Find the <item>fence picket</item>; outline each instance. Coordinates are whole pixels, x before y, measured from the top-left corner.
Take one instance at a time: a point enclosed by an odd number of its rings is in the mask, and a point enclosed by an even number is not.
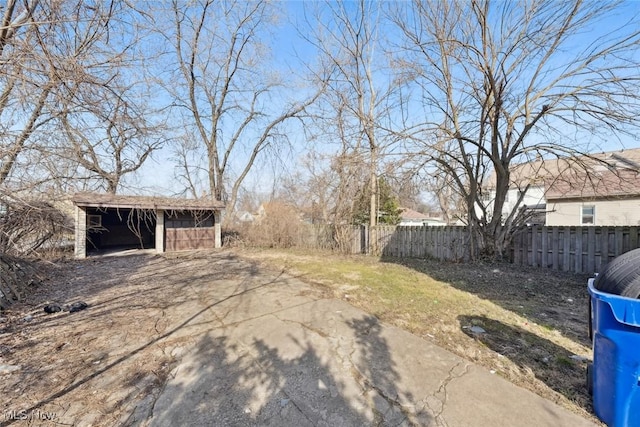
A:
[[[583,227],[577,226],[575,232],[575,239],[574,262],[574,272],[582,272],[583,264],[583,244],[582,246],[583,238]]]
[[[571,227],[566,226],[562,228],[563,234],[563,243],[562,270],[566,272],[570,271],[570,264],[571,256],[570,252],[571,234]]]
[[[366,253],[391,257],[431,257],[443,260],[456,261],[469,260],[472,252],[470,235],[464,226],[422,226],[400,227],[383,225],[372,228],[365,226],[325,226],[311,225],[297,234],[294,245],[311,249],[335,249],[355,254],[362,254]],[[612,258],[630,250],[640,247],[640,227],[610,227],[588,226],[584,227],[532,226],[514,234],[509,251],[513,264],[590,274],[600,271]],[[371,253],[371,242],[375,251]]]

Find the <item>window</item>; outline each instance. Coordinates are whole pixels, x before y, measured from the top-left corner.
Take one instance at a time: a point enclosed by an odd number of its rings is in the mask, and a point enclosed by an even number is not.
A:
[[[102,216],[100,215],[87,215],[87,220],[89,229],[90,228],[101,228],[102,226]]]
[[[595,225],[595,206],[591,205],[587,205],[589,206],[582,206],[581,224],[584,225]]]
[[[168,213],[165,223],[165,228],[187,228],[214,227],[214,219],[213,212],[207,211],[190,211],[188,212],[174,212]]]

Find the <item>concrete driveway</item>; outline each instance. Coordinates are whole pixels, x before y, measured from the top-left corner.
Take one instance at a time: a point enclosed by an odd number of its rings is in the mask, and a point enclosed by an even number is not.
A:
[[[239,259],[221,256],[221,265],[243,273],[234,277],[210,281],[203,293],[202,302],[183,323],[183,333],[191,333],[189,343],[174,350],[180,360],[161,391],[139,406],[129,419],[129,423],[146,426],[213,425],[334,426],[388,425],[461,426],[585,426],[594,424],[556,405],[430,343],[398,328],[380,323],[376,318],[341,301],[326,296],[323,291],[295,278],[249,265],[238,270]]]

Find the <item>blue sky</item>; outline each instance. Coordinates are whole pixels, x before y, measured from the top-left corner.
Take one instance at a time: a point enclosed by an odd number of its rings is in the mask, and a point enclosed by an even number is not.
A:
[[[302,39],[296,25],[304,28],[305,16],[304,11],[318,4],[314,2],[295,1],[277,3],[285,11],[277,26],[271,29],[272,37],[269,41],[272,47],[273,61],[271,66],[276,69],[290,82],[298,82],[300,77],[304,74],[306,65],[312,64],[316,59],[315,49]],[[286,172],[296,169],[295,165],[299,157],[309,148],[301,129],[296,125],[291,126],[292,149],[286,152],[281,162],[262,162],[251,174],[246,183],[247,187],[266,192],[270,191],[274,178],[284,170]],[[171,155],[167,149],[156,154],[155,158],[142,168],[135,182],[135,186],[141,186],[149,191],[169,194],[179,191],[173,178],[173,165],[169,159]],[[575,40],[575,49],[585,48],[590,40],[610,34],[613,28],[623,25],[626,21],[640,12],[640,1],[628,1],[623,3],[620,12],[601,21]],[[623,147],[632,148],[639,146],[638,138],[614,133],[608,138],[597,137],[584,133],[578,139],[582,141],[590,141],[597,150],[615,150]],[[335,150],[335,146],[328,145],[315,148],[320,151],[329,152]],[[303,87],[296,85],[288,90],[303,90]],[[386,60],[380,48],[381,61]],[[572,52],[567,52],[567,61],[571,56]],[[306,14],[309,19],[313,14]],[[280,170],[283,165],[287,166]]]

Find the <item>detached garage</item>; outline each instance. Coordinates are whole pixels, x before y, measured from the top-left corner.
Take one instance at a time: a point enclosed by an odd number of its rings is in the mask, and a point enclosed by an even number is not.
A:
[[[223,202],[214,202],[208,199],[186,199],[140,196],[124,196],[107,194],[79,193],[74,196],[73,201],[75,208],[75,258],[84,258],[89,253],[97,251],[135,249],[154,249],[158,252],[213,248],[221,248],[221,230],[220,225],[221,213],[224,208]]]

